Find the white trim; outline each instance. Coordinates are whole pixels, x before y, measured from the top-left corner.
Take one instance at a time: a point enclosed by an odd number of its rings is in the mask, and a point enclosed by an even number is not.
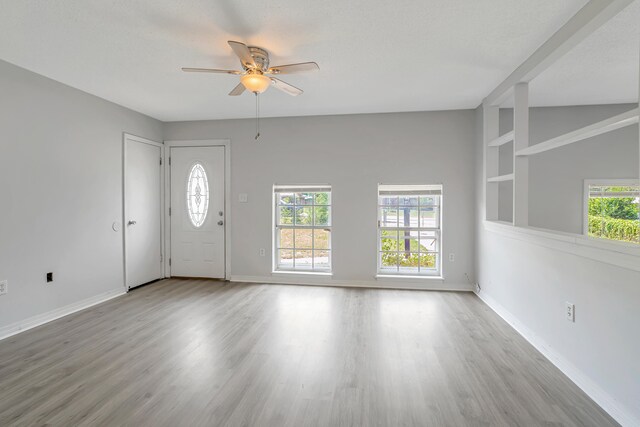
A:
[[[486,182],[493,183],[511,181],[515,180],[514,179],[514,175],[512,172],[511,174],[507,174],[498,176],[489,177]]]
[[[0,340],[4,339],[52,321],[107,301],[127,293],[121,289],[115,289],[94,296],[50,311],[36,315],[12,324],[0,328]]]
[[[487,144],[490,147],[498,147],[505,144],[513,141],[514,139],[514,131],[510,131],[491,141]]]
[[[165,140],[164,142],[165,146],[170,147],[185,147],[183,146],[192,147],[196,147],[219,146],[225,146],[230,145],[231,142],[230,139],[225,138],[223,139],[215,139],[193,140]]]
[[[512,195],[512,221],[514,225],[521,226],[528,226],[529,208],[529,159],[525,157],[516,157],[515,154],[518,150],[523,149],[529,146],[529,87],[528,83],[518,83],[514,88],[514,98],[513,121],[514,137],[512,163],[513,176]]]
[[[528,147],[521,149],[515,151],[515,157],[528,156],[541,153],[603,134],[609,132],[638,123],[639,119],[639,107],[576,130]]]
[[[366,288],[406,290],[452,291],[457,291],[472,292],[474,287],[472,284],[451,284],[437,283],[437,280],[430,281],[426,281],[422,278],[413,281],[407,278],[403,278],[398,280],[345,280],[322,277],[302,277],[294,275],[283,275],[275,277],[271,276],[254,276],[232,275],[230,282],[236,282],[293,285]]]
[[[442,184],[390,184],[378,183],[378,195],[419,196],[435,196],[442,195]]]
[[[601,262],[636,271],[640,271],[640,245],[630,243],[588,238],[580,234],[566,233],[530,227],[517,227],[504,222],[484,221],[485,230],[497,233],[507,237],[525,241],[534,244],[573,254],[579,256]]]
[[[499,108],[495,106],[491,106],[487,104],[482,104],[483,124],[483,149],[482,176],[485,181],[482,186],[482,194],[481,203],[485,203],[482,207],[483,215],[484,220],[499,220],[499,186],[488,184],[488,179],[499,174],[499,150],[494,148],[488,147],[488,143],[492,140],[498,137],[499,129]]]
[[[279,270],[275,270],[270,273],[275,275],[280,274],[292,275],[313,276],[331,276],[334,274],[329,271],[317,271],[310,270],[312,271],[296,270]]]
[[[414,275],[388,274],[379,273],[374,277],[378,280],[385,280],[390,279],[395,281],[395,279],[406,281],[404,280],[414,280],[414,279],[419,281],[426,280],[444,281],[444,277],[440,275]]]
[[[124,132],[123,134],[122,155],[122,220],[121,224],[123,247],[123,286],[126,292],[130,289],[127,284],[127,269],[126,246],[127,215],[126,194],[126,181],[127,159],[126,152],[127,142],[134,142],[146,144],[159,147],[160,151],[160,158],[164,164],[159,165],[160,169],[160,213],[160,247],[161,265],[161,275],[159,279],[166,277],[163,266],[166,261],[165,231],[165,217],[162,211],[162,207],[165,203],[165,191],[162,183],[165,178],[165,149],[163,143],[155,141]]]
[[[537,335],[494,299],[482,292],[475,294],[490,308],[505,321],[528,342],[555,366],[561,371],[577,386],[582,390],[596,403],[619,423],[624,426],[635,426],[640,425],[640,419],[636,419],[632,413],[622,406],[610,395],[587,375],[556,351]]]
[[[320,185],[316,184],[306,185],[286,185],[274,184],[273,189],[274,193],[284,193],[307,192],[331,192],[331,184]]]
[[[500,105],[512,87],[518,83],[529,82],[557,60],[576,46],[610,19],[635,0],[591,0],[571,18],[555,33],[518,67],[486,97],[483,103],[487,105]]]
[[[225,280],[230,280],[231,276],[231,267],[232,263],[231,256],[232,205],[231,200],[231,141],[228,139],[208,139],[206,140],[165,140],[164,142],[166,149],[164,162],[165,170],[165,192],[168,196],[165,199],[165,214],[163,215],[166,219],[165,224],[165,252],[164,263],[165,277],[170,277],[171,273],[169,263],[171,256],[171,243],[170,220],[169,216],[171,184],[170,179],[170,163],[168,158],[172,147],[199,147],[224,146],[225,164],[225,219],[224,223],[225,231]]]

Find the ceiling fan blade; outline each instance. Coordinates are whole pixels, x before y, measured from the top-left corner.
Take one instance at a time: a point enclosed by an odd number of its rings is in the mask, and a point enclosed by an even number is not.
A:
[[[303,90],[300,89],[285,82],[274,77],[270,77],[271,80],[274,86],[278,89],[292,96],[297,96],[303,93]]]
[[[245,86],[241,83],[240,83],[228,94],[231,96],[238,96],[242,94],[245,90]]]
[[[250,51],[247,46],[243,43],[235,41],[228,41],[228,43],[235,53],[239,58],[244,67],[255,68],[257,66],[252,56]]]
[[[290,74],[311,71],[319,70],[318,64],[314,62],[307,62],[303,63],[300,63],[283,65],[270,67],[267,71],[267,73],[274,74]]]
[[[212,73],[217,73],[230,74],[237,75],[241,74],[241,72],[236,70],[225,70],[219,69],[197,68],[188,68],[184,67],[183,66],[182,71],[187,72],[191,72]]]

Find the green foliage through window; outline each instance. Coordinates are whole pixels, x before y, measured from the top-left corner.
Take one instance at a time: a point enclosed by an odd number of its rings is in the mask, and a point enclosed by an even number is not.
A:
[[[640,242],[640,221],[589,215],[589,234],[590,236],[622,241],[632,242],[636,243]]]
[[[427,253],[428,248],[419,244],[418,238],[409,238],[405,239],[403,232],[400,232],[400,240],[396,238],[393,231],[383,230],[381,233],[381,256],[382,266],[394,266],[399,265],[403,267],[416,267],[435,268],[436,264],[436,258],[435,253]],[[409,242],[408,249],[405,241]]]
[[[590,186],[590,196],[588,202],[588,232],[590,236],[595,237],[629,242],[640,243],[640,196],[633,197],[639,190],[637,186]]]

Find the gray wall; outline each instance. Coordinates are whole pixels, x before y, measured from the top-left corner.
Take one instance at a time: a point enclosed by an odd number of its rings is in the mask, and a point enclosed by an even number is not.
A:
[[[111,230],[113,221],[122,221],[122,145],[123,131],[162,141],[162,124],[158,121],[4,62],[0,60],[0,128],[2,132],[0,144],[0,280],[9,279],[9,293],[0,297],[0,328],[98,296],[123,289],[122,233]],[[46,272],[54,272],[54,283],[45,284]]]
[[[562,251],[527,238],[517,239],[486,230],[483,223],[484,213],[482,166],[482,111],[478,108],[476,119],[476,196],[477,233],[475,254],[477,278],[481,287],[480,296],[505,313],[532,339],[545,347],[555,363],[563,366],[577,380],[611,410],[614,406],[640,421],[640,342],[637,338],[637,329],[640,324],[640,273]],[[610,133],[585,143],[552,151],[548,155],[532,156],[530,171],[531,221],[536,226],[578,232],[582,214],[582,179],[593,177],[616,177],[638,172],[638,127]],[[532,109],[532,144],[628,109],[629,105],[601,107],[573,107]],[[568,322],[563,315],[566,301],[576,305],[576,323]],[[550,196],[547,190],[551,184],[558,195]]]
[[[273,184],[328,183],[333,186],[333,281],[375,282],[376,266],[377,183],[442,183],[444,187],[443,247],[445,253],[455,252],[455,262],[443,261],[445,285],[469,285],[465,273],[473,278],[473,133],[474,111],[449,111],[441,112],[309,117],[266,119],[261,121],[261,137],[258,143],[254,141],[255,124],[253,120],[234,120],[166,123],[165,140],[231,138],[232,164],[232,276],[271,277],[272,206],[271,195]],[[249,203],[237,203],[238,193],[248,193]],[[267,257],[259,257],[259,248],[267,249]]]
[[[529,192],[529,221],[531,226],[572,233],[581,234],[583,225],[583,188],[585,179],[602,178],[634,178],[639,176],[638,154],[638,126],[630,126],[595,137],[577,144],[573,144],[530,157]],[[637,107],[637,105],[625,104],[619,105],[534,108],[530,109],[530,145],[534,144],[613,116]],[[512,220],[512,183],[501,183],[499,196],[500,204],[500,219],[508,221]],[[500,156],[500,174],[512,172],[512,143],[501,147]],[[501,133],[512,130],[512,109],[501,109],[500,120]]]
[[[595,137],[581,143],[571,145],[530,157],[529,210],[531,226],[580,234],[583,230],[583,197],[584,179],[601,178],[639,178],[639,160],[638,126],[629,126],[619,130]],[[531,119],[532,144],[539,142],[635,108],[638,105],[612,105],[602,106],[558,107],[532,110]]]

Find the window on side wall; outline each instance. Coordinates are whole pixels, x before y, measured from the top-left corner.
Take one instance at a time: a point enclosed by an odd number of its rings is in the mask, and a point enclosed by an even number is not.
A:
[[[441,276],[441,241],[442,185],[384,185],[380,184],[378,190],[378,275],[434,276]]]
[[[584,233],[590,237],[631,243],[640,244],[640,186],[637,180],[585,180],[584,226]]]
[[[274,236],[273,240],[274,248],[274,271],[331,273],[331,187],[327,185],[275,185],[274,190]]]

